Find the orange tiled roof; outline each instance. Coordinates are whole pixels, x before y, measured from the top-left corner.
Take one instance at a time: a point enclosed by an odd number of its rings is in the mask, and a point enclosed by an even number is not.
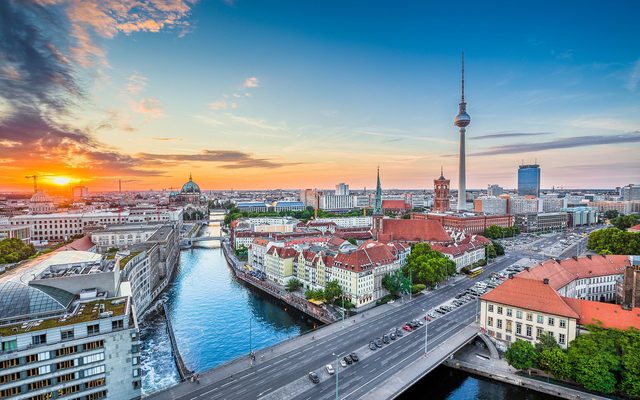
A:
[[[550,285],[544,284],[543,281],[518,277],[512,279],[508,279],[503,283],[493,290],[481,296],[481,299],[492,302],[550,314],[569,317],[577,319],[580,317]]]
[[[387,241],[428,242],[448,242],[452,240],[439,222],[435,220],[403,219],[384,219],[382,222],[382,231],[379,235],[378,240],[389,242]]]
[[[549,285],[558,290],[574,280],[579,279],[611,275],[622,274],[626,266],[630,264],[629,257],[624,255],[599,255],[597,256],[588,256],[576,258],[571,258],[558,261],[551,259],[545,261],[529,269],[521,272],[517,276],[523,278],[540,280],[549,279]]]
[[[386,209],[395,210],[395,209],[404,210],[408,209],[411,207],[407,204],[406,204],[404,200],[383,200],[382,203],[382,210]]]
[[[634,308],[630,310],[625,310],[619,305],[579,299],[569,298],[563,298],[566,303],[576,311],[580,316],[578,323],[582,325],[595,324],[601,321],[603,328],[612,328],[624,330],[633,327],[640,329],[640,308]]]
[[[334,266],[340,268],[351,270],[357,272],[372,268],[379,265],[384,265],[392,263],[395,261],[395,257],[391,250],[388,246],[374,246],[370,248],[357,250],[350,253],[340,253],[335,256]]]

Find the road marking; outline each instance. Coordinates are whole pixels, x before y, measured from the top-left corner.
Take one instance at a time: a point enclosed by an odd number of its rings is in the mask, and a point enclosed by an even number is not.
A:
[[[224,387],[229,385],[230,384],[234,383],[236,381],[230,381],[226,383],[221,385],[220,387]]]
[[[217,390],[217,388],[213,388],[215,389],[212,389],[199,395],[198,397],[201,397],[213,392],[216,390]]]
[[[274,388],[269,387],[271,388],[269,388],[262,392],[258,394],[258,397],[260,397],[264,394],[272,390]]]

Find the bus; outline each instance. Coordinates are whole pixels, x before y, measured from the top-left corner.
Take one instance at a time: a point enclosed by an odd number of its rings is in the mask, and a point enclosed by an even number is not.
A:
[[[483,272],[484,270],[484,268],[479,266],[470,270],[468,274],[470,278],[473,278],[477,276]]]

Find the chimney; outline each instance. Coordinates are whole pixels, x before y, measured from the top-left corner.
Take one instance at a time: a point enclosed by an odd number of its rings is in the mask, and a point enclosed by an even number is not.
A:
[[[549,284],[549,280],[548,278],[544,278],[543,281],[544,284],[547,285]]]
[[[530,267],[528,266],[526,266],[525,269],[525,271],[529,272],[530,271]]]
[[[508,275],[509,279],[513,279],[514,278],[514,274],[512,273],[511,273]]]

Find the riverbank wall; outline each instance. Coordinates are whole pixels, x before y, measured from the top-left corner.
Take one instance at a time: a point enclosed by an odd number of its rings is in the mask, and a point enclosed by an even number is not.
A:
[[[512,372],[507,369],[495,366],[492,360],[484,363],[477,361],[464,361],[455,357],[444,362],[443,365],[475,375],[504,383],[505,383],[565,399],[574,400],[606,400],[609,398],[554,384],[525,377]]]
[[[257,289],[279,300],[305,314],[325,324],[330,324],[336,321],[331,313],[322,308],[312,304],[307,301],[284,290],[270,283],[254,277],[246,272],[243,267],[243,263],[235,257],[227,241],[223,241],[222,244],[223,253],[228,265],[232,270],[236,278]]]

